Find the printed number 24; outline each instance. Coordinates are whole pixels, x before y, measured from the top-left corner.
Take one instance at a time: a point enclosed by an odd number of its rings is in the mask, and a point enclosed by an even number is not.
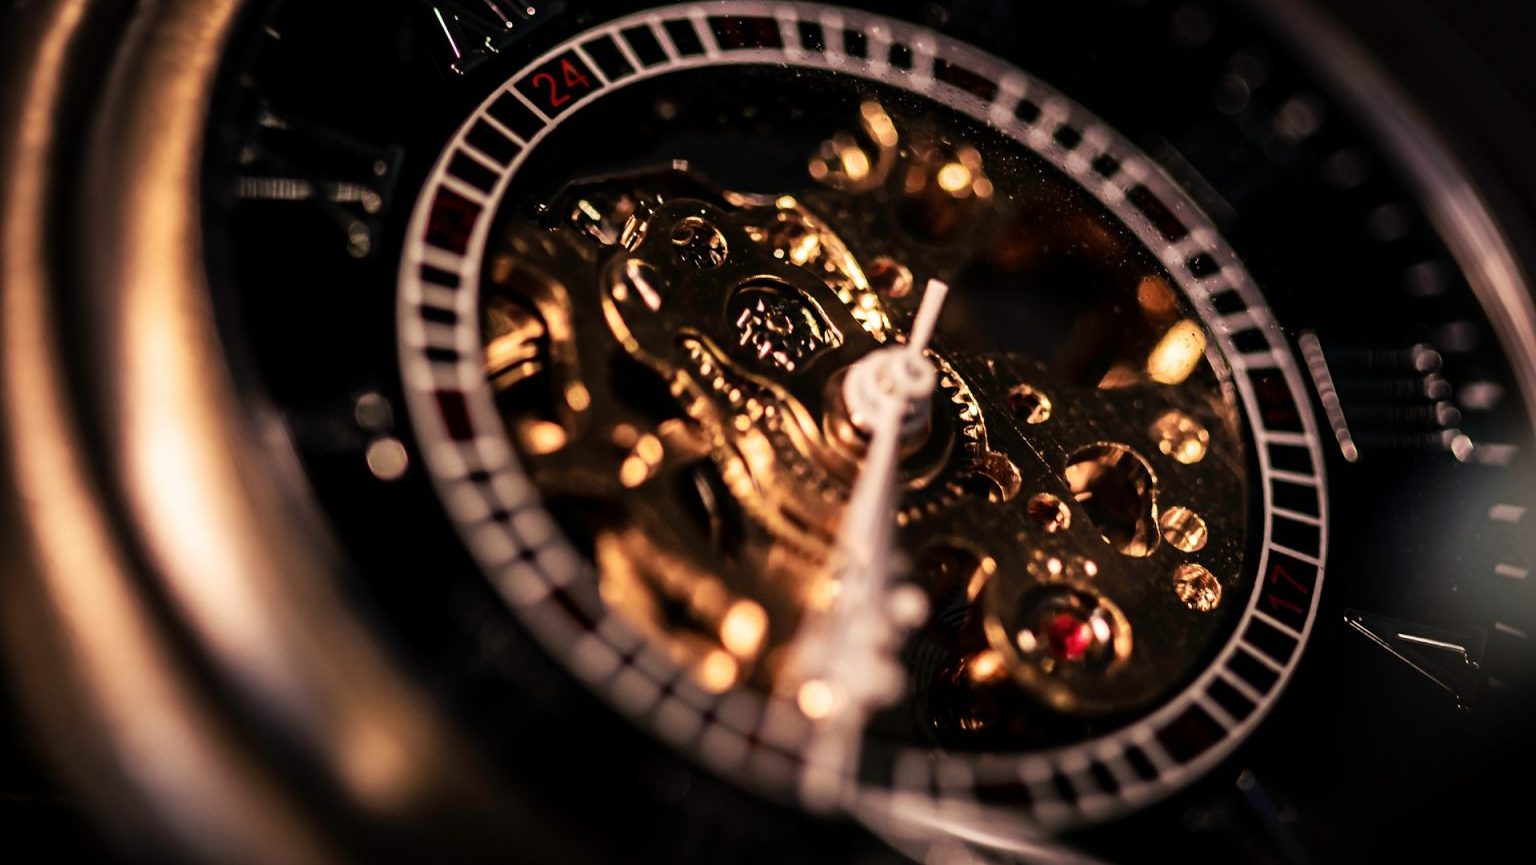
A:
[[[563,83],[550,72],[539,72],[532,77],[531,84],[535,89],[546,91],[549,105],[553,108],[561,107],[573,99],[572,90],[590,88],[591,84],[587,76],[568,59],[562,59],[560,71]]]

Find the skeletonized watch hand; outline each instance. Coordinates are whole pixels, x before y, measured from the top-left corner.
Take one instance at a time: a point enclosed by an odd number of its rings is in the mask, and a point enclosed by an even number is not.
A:
[[[682,0],[165,0],[156,3],[0,2],[0,586],[16,695],[69,778],[154,860],[844,863],[1119,860],[1335,862],[1464,857],[1469,839],[1521,840],[1509,779],[1536,774],[1536,532],[1536,258],[1521,180],[1535,136],[1507,100],[1461,98],[1441,57],[1472,58],[1422,8],[1472,15],[1451,1],[1332,0],[1326,11],[1407,58],[1394,80],[1305,0]],[[1397,85],[1417,77],[1443,100],[1412,104]],[[1420,117],[1443,104],[1454,150]]]
[[[902,673],[897,655],[905,630],[922,622],[928,613],[926,596],[915,586],[895,584],[901,569],[892,543],[896,519],[897,471],[902,444],[926,433],[936,378],[934,366],[923,356],[949,288],[942,281],[929,281],[906,344],[877,350],[854,363],[843,382],[842,395],[850,421],[866,438],[865,451],[832,551],[824,608],[810,610],[794,641],[787,680],[801,708],[814,722],[801,779],[801,792],[814,807],[844,806],[857,790],[850,777],[857,767],[857,751],[870,714],[896,701],[903,692]]]

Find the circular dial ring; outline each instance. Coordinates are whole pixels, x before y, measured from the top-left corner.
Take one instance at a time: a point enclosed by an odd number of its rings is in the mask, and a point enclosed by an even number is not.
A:
[[[1168,792],[1215,763],[1258,722],[1290,673],[1313,620],[1326,538],[1321,469],[1313,420],[1304,410],[1297,367],[1256,290],[1229,249],[1169,179],[1110,130],[1044,85],[979,52],[912,26],[854,12],[797,4],[735,3],[652,11],[610,22],[536,60],[487,100],[475,118],[490,123],[496,100],[510,98],[535,111],[524,86],[547,69],[578,67],[587,85],[558,105],[546,104],[525,139],[502,127],[517,149],[489,192],[474,190],[448,170],[452,155],[469,150],[474,121],[462,127],[421,197],[402,266],[401,334],[407,392],[436,482],[472,549],[525,621],[581,675],[626,710],[649,719],[655,731],[728,772],[749,764],[752,781],[774,789],[791,778],[804,720],[794,707],[736,690],[715,696],[667,672],[675,666],[579,585],[587,568],[542,508],[506,441],[478,359],[478,264],[486,248],[494,205],[526,155],[562,120],[609,91],[672,71],[726,64],[787,64],[856,76],[918,93],[1003,130],[1090,192],[1160,258],[1210,334],[1217,357],[1230,366],[1254,445],[1265,511],[1253,586],[1233,636],[1196,680],[1149,716],[1089,742],[997,760],[950,754],[933,760],[925,749],[887,754],[896,789],[928,789],[932,782],[961,796],[1016,787],[1039,823],[1056,828],[1106,816]],[[601,33],[624,46],[628,28],[648,30],[667,50],[665,59],[608,82],[574,45]],[[1257,709],[1238,719],[1215,703],[1208,691],[1217,679],[1243,689]],[[1285,549],[1272,540],[1279,520],[1299,524],[1315,541],[1312,550]],[[453,310],[457,327],[425,327],[418,311],[425,305]],[[841,51],[836,35],[861,31],[871,43],[861,58]],[[1196,573],[1179,576],[1193,604],[1211,593],[1206,580]],[[1076,806],[1060,798],[1049,779],[1060,776],[1082,793]],[[699,50],[693,54],[673,41],[676,27],[694,34]],[[1122,782],[1109,792],[1094,778],[1100,764]],[[892,46],[905,46],[912,69],[891,65]],[[427,360],[433,350],[458,352],[457,364]],[[804,40],[802,24],[813,25],[823,39]],[[1076,132],[1074,147],[1063,146],[1062,127]],[[454,288],[432,279],[433,273],[452,273]],[[1293,505],[1277,516],[1272,504],[1280,496]],[[1037,109],[1032,120],[1018,108],[1026,102]],[[1256,665],[1269,673],[1244,676]]]

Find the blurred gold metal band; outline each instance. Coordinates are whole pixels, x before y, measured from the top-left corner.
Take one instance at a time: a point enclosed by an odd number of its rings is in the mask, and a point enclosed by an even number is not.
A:
[[[61,0],[15,14],[16,36],[29,27],[31,52],[14,55],[15,75],[0,127],[12,132],[0,146],[1,167],[10,189],[0,206],[0,376],[0,440],[5,458],[6,523],[5,628],[15,676],[24,688],[53,755],[123,835],[199,858],[218,856],[255,862],[281,855],[303,863],[327,860],[275,791],[211,717],[211,706],[194,691],[142,596],[102,510],[101,492],[90,476],[67,396],[50,302],[52,272],[46,257],[48,215],[54,211],[54,162],[60,92],[87,3]]]
[[[314,517],[272,471],[274,449],[235,397],[212,318],[202,260],[198,188],[207,111],[225,39],[241,3],[236,0],[166,0],[142,3],[123,34],[88,141],[78,237],[48,238],[48,215],[59,206],[56,118],[71,51],[99,4],[59,0],[27,10],[35,55],[18,64],[3,169],[12,186],[4,203],[3,363],[3,445],[15,497],[8,504],[20,549],[5,606],[20,674],[54,745],[77,780],[117,814],[134,814],[130,832],[150,831],[187,855],[221,861],[308,862],[334,859],[315,815],[322,810],[356,827],[381,827],[419,853],[440,844],[461,849],[517,822],[421,695],[403,680],[335,590],[334,562]],[[57,276],[46,258],[50,244],[84,255],[83,321],[54,322],[49,300]],[[67,393],[74,390],[104,426],[106,477],[94,477]],[[87,349],[94,388],[67,381],[55,336]],[[193,674],[205,664],[218,678],[226,700],[217,705]],[[279,759],[295,753],[309,783],[302,788]],[[179,632],[195,650],[193,658],[179,657],[170,634]],[[325,809],[303,809],[318,796],[333,799]]]

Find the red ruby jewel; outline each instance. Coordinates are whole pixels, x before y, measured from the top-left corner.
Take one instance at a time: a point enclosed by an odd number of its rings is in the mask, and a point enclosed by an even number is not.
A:
[[[1065,662],[1080,662],[1084,660],[1095,643],[1095,635],[1091,623],[1080,614],[1072,611],[1062,611],[1050,617],[1046,629],[1047,642],[1053,655],[1057,660]]]

